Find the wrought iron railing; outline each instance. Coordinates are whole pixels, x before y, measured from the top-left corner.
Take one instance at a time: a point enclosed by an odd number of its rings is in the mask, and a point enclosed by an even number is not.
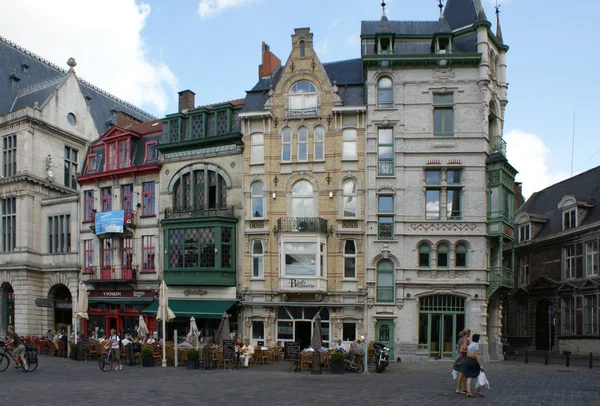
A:
[[[505,287],[513,289],[514,283],[514,272],[512,269],[505,267],[497,267],[493,268],[490,268],[489,273],[489,282]]]
[[[384,176],[389,176],[394,175],[394,164],[393,160],[389,159],[379,159],[378,164],[378,174]]]
[[[327,227],[328,225],[327,220],[321,218],[309,217],[283,217],[278,219],[277,224],[277,232],[305,232],[307,233],[314,232],[325,234],[328,232]]]
[[[491,153],[499,153],[503,155],[504,156],[506,156],[507,143],[506,142],[503,138],[502,136],[492,136],[490,142]]]
[[[376,301],[380,303],[393,303],[394,299],[394,288],[392,287],[377,287],[377,296]]]
[[[92,266],[84,267],[82,273],[85,280],[101,281],[124,280],[135,280],[137,271],[133,266],[126,266],[106,265],[104,266]]]
[[[181,206],[165,209],[165,219],[194,217],[234,217],[234,206],[227,206],[211,207],[202,205],[193,207]]]

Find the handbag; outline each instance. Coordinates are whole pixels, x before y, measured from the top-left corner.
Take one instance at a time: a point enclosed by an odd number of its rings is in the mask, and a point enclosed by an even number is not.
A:
[[[477,379],[476,388],[477,389],[481,388],[486,387],[490,390],[491,390],[489,383],[489,382],[487,379],[485,372],[481,371]]]

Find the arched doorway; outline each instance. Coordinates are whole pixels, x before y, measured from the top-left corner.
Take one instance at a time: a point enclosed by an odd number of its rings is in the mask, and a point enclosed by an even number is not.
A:
[[[15,313],[14,304],[14,291],[12,287],[9,283],[4,283],[0,288],[0,336],[3,337],[7,334],[7,325],[14,325],[15,321],[14,317]]]
[[[542,299],[537,302],[536,313],[536,329],[535,334],[536,350],[550,350],[551,345],[550,340],[551,327],[550,325],[552,305],[549,299]]]
[[[72,297],[69,288],[61,284],[60,285],[56,285],[50,289],[48,297],[54,301],[53,324],[54,329],[57,329],[61,327],[66,327],[72,323]]]

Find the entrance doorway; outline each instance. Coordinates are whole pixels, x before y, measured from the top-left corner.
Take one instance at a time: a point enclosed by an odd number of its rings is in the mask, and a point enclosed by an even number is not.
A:
[[[392,320],[378,320],[376,324],[376,341],[383,343],[386,347],[390,349],[389,359],[394,361],[394,324]]]
[[[421,298],[419,320],[419,350],[428,352],[430,358],[437,359],[452,359],[456,357],[455,349],[458,333],[465,328],[465,309],[464,307],[465,299],[461,297],[448,295],[432,296]]]
[[[311,323],[304,321],[296,321],[295,326],[295,332],[296,342],[299,344],[301,349],[307,348],[310,344],[311,340]]]
[[[49,298],[54,301],[54,320],[53,320],[55,329],[65,328],[72,323],[72,299],[70,290],[66,286],[61,284],[62,285],[56,285],[49,291]]]
[[[0,288],[0,336],[3,337],[7,334],[7,328],[9,324],[14,326],[15,322],[14,316],[15,312],[14,301],[14,292],[12,287],[9,283],[4,283]]]
[[[277,341],[283,344],[283,342],[296,342],[303,349],[308,347],[311,341],[315,320],[317,316],[321,319],[322,341],[325,346],[329,345],[330,324],[329,317],[329,309],[322,307],[282,307],[278,310],[277,329]]]
[[[542,299],[537,302],[536,313],[536,333],[535,331],[536,339],[536,350],[550,350],[550,317],[549,312],[552,310],[551,303],[548,299]]]

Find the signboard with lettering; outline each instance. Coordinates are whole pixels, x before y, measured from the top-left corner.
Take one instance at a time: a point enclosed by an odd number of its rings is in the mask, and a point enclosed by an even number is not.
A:
[[[93,297],[96,298],[101,297],[109,299],[112,298],[143,298],[154,299],[155,296],[154,291],[148,290],[143,291],[127,290],[104,291],[100,290],[90,290],[89,293],[89,297]]]
[[[92,305],[89,305],[88,308],[88,313],[104,313],[106,309],[106,308],[104,304],[96,304]]]
[[[235,358],[235,344],[234,340],[223,340],[223,358],[225,359],[234,360]]]
[[[97,235],[108,233],[123,233],[124,223],[124,210],[114,210],[116,211],[100,212],[95,213],[95,231]]]
[[[285,342],[284,345],[284,360],[287,361],[297,361],[299,360],[300,352],[300,346],[295,342]]]
[[[290,288],[295,289],[316,289],[316,281],[312,281],[310,280],[308,281],[304,279],[290,279]]]

